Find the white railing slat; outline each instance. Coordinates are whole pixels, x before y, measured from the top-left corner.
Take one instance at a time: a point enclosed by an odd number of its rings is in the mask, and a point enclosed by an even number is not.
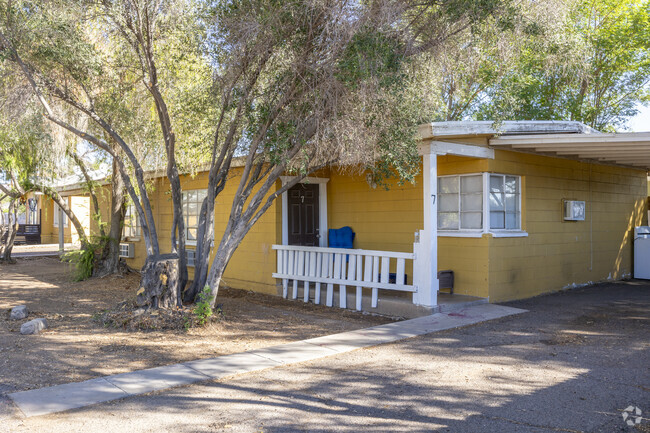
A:
[[[389,279],[390,258],[386,257],[382,257],[381,264],[381,275],[380,282],[384,283],[388,283]]]
[[[293,286],[292,299],[297,299],[298,295],[298,281],[297,277],[302,275],[302,251],[296,250],[295,252],[296,256],[294,259],[294,273]]]
[[[288,263],[288,259],[289,251],[278,251],[278,257],[281,257],[281,266],[279,266],[279,272],[287,274]],[[288,295],[288,279],[284,278],[286,279],[282,279],[282,296],[286,299]]]
[[[380,277],[379,272],[379,262],[380,256],[373,256],[373,272],[372,276],[373,282],[377,282]],[[378,289],[373,287],[371,294],[371,308],[377,308],[378,300]]]
[[[354,281],[355,275],[356,255],[344,255],[347,259],[347,281]],[[340,308],[347,308],[347,286],[343,285],[344,286],[340,286]],[[343,278],[345,275],[340,276]]]
[[[296,251],[287,251],[289,255],[288,258],[288,263],[287,270],[290,272],[287,272],[288,274],[295,275],[295,267],[294,263]],[[288,293],[287,296],[288,298]]]
[[[356,281],[362,281],[363,275],[363,256],[359,254],[358,259],[356,270]],[[362,306],[362,286],[356,285],[356,310],[361,312]]]
[[[324,270],[326,267],[326,254],[321,252],[317,252],[317,266],[316,277],[321,278],[323,277]],[[321,283],[316,281],[315,294],[315,298],[314,302],[318,305],[321,301]]]
[[[306,262],[306,266],[307,270],[305,274],[311,277],[316,276],[316,252],[311,251],[307,253],[308,255],[308,261]],[[310,287],[309,280],[304,280],[304,287],[303,300],[305,303],[309,302],[310,291]]]
[[[397,259],[396,274],[396,281],[395,279],[396,284],[404,284],[405,268],[405,260],[400,258]]]
[[[341,254],[337,252],[334,256],[334,269],[333,278],[341,280]],[[327,306],[331,307],[333,304],[333,287],[331,293],[328,285],[327,302]]]
[[[332,279],[334,275],[333,271],[334,269],[334,253],[327,253],[327,260],[328,264],[327,273],[327,278]],[[328,283],[326,293],[326,306],[331,307],[333,304],[333,283]]]

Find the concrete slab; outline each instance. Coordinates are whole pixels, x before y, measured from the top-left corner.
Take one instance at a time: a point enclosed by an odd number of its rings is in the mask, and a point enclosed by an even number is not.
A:
[[[303,341],[302,341],[253,350],[247,353],[253,353],[259,356],[270,359],[279,363],[288,364],[307,361],[315,359],[321,358],[339,353],[339,352],[329,348],[308,343]]]
[[[365,347],[388,343],[429,333],[478,323],[484,321],[526,312],[526,310],[491,304],[480,304],[468,308],[446,313],[439,313],[414,319],[353,331],[305,340],[305,342],[334,350],[341,353]]]
[[[109,376],[104,378],[9,394],[14,401],[27,417],[63,411],[129,396],[193,383],[198,381],[218,378],[321,358],[358,349],[401,340],[437,331],[475,324],[484,321],[522,313],[527,310],[490,304],[483,304],[445,313],[439,313],[414,319],[343,333],[213,358]]]
[[[77,383],[73,383],[9,394],[9,396],[24,414],[28,417],[63,411],[87,406],[128,396],[126,392],[112,384],[103,378],[99,378]]]
[[[126,373],[104,377],[106,380],[131,395],[147,393],[148,392],[189,384],[199,381],[209,379],[210,377],[182,364],[176,364],[172,365]]]
[[[277,366],[282,364],[280,362],[249,352],[235,354],[200,360],[183,363],[188,367],[214,379],[218,379],[232,375],[255,371]]]

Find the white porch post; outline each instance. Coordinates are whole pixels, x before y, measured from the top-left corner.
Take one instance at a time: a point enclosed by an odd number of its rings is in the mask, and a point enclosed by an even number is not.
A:
[[[63,222],[64,214],[65,216],[63,209],[60,207],[56,206],[59,213],[58,218],[58,231],[59,247],[59,251],[63,252],[64,250],[64,230],[65,230]]]
[[[423,154],[423,186],[424,226],[420,236],[420,254],[417,258],[418,273],[422,276],[418,287],[418,291],[414,297],[414,303],[425,306],[436,306],[439,283],[437,276],[438,263],[437,258],[438,253],[437,230],[437,156],[428,145]]]

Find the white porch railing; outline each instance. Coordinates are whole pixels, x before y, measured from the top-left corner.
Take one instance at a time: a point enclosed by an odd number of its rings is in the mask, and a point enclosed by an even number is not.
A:
[[[272,276],[282,280],[283,297],[288,298],[289,279],[293,281],[292,299],[298,299],[298,285],[302,282],[304,303],[310,301],[310,285],[314,283],[314,304],[321,304],[321,286],[326,285],[326,297],[325,304],[329,307],[333,306],[334,286],[339,285],[339,306],[347,309],[347,286],[356,287],[356,310],[362,310],[362,288],[372,289],[371,307],[376,309],[378,301],[378,289],[401,291],[416,293],[418,287],[414,284],[405,284],[405,269],[407,260],[415,261],[415,253],[380,251],[283,245],[273,245],[272,249],[277,250],[277,272]],[[390,272],[392,262],[395,264],[395,279],[391,283]],[[415,262],[412,269],[416,270]]]

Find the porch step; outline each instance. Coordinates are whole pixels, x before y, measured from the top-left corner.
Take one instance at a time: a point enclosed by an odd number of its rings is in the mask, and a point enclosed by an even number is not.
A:
[[[382,315],[400,317],[410,319],[438,313],[452,312],[469,307],[489,303],[488,299],[484,298],[462,295],[439,293],[437,307],[426,307],[412,304],[412,295],[400,296],[380,295],[378,299],[377,308],[371,308],[371,290],[364,288],[362,299],[362,311]],[[346,295],[347,309],[355,310],[356,305],[356,287],[348,287]],[[304,296],[304,290],[301,282],[298,287],[298,295],[296,299],[292,298],[293,288],[289,283],[288,298],[297,302],[303,302]],[[332,307],[340,308],[340,301],[339,288],[335,285]],[[315,303],[315,291],[314,284],[310,284],[309,302]],[[324,284],[321,291],[320,305],[325,305],[326,299],[326,288]],[[277,294],[282,297],[282,285],[277,285]]]

